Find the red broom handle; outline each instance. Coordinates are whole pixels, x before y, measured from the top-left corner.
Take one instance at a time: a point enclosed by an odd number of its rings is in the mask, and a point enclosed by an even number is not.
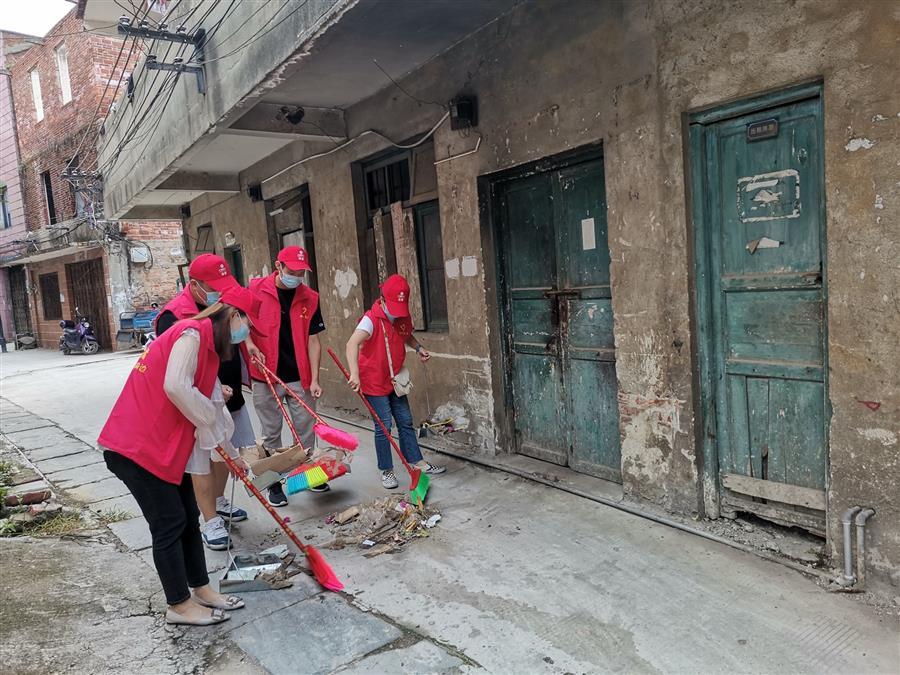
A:
[[[239,477],[244,484],[275,520],[284,532],[303,554],[308,555],[307,548],[290,528],[281,516],[277,513],[260,492],[246,476],[246,474],[222,448],[217,446],[216,450],[226,463],[229,469],[235,476]]]
[[[405,458],[399,446],[385,425],[361,390],[356,392],[370,413],[373,418],[381,428],[384,434],[390,442],[404,466],[411,473],[414,469]],[[350,374],[332,348],[327,348],[328,352],[348,382],[350,378]]]
[[[274,378],[277,383],[281,384],[287,393],[292,397],[315,419],[317,423],[322,424],[327,426],[323,419],[294,391],[287,386],[277,375],[265,366],[262,362],[257,359],[256,362],[267,378],[271,377]]]
[[[276,401],[289,427],[294,439],[295,444],[301,444],[301,440],[298,435],[290,417],[281,400],[278,396],[270,377],[270,371],[264,366],[260,360],[255,359],[257,364],[261,366],[264,376],[272,394]],[[287,387],[285,386],[285,390],[287,391]]]

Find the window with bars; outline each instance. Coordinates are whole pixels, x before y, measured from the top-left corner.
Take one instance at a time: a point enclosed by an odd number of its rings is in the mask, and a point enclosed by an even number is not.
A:
[[[379,295],[379,287],[384,278],[404,268],[411,284],[421,295],[410,304],[417,330],[444,331],[448,329],[446,286],[433,144],[429,142],[415,148],[381,155],[356,165],[355,182],[360,193],[357,197],[360,216],[358,239],[365,303],[370,306]],[[412,218],[412,232],[404,231],[403,221]],[[399,203],[403,215],[397,223],[397,212],[390,207]],[[420,300],[421,315],[417,314]]]
[[[56,272],[49,274],[44,274],[39,276],[39,284],[44,320],[58,320],[62,319],[62,311],[58,275]]]

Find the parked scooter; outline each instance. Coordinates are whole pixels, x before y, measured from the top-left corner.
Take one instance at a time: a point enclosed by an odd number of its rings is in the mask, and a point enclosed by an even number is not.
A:
[[[60,321],[60,327],[64,330],[59,339],[59,349],[67,355],[75,351],[88,355],[98,353],[100,346],[86,317],[81,316],[76,306],[75,311],[75,321],[65,320]]]

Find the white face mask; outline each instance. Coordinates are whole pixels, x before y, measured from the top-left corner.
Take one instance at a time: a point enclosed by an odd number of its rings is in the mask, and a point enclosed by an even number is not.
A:
[[[393,316],[388,310],[385,302],[382,299],[381,305],[384,312],[386,316],[392,324],[394,322],[397,317]]]

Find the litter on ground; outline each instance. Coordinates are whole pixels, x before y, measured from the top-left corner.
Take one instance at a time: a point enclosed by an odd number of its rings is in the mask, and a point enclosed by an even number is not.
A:
[[[355,546],[362,550],[365,557],[372,558],[384,553],[392,553],[416,538],[429,536],[429,532],[441,519],[441,515],[431,510],[426,506],[419,508],[407,501],[407,495],[393,495],[371,502],[353,506],[327,517],[324,522],[330,526],[334,539],[322,547],[328,549],[342,549],[349,546]]]

